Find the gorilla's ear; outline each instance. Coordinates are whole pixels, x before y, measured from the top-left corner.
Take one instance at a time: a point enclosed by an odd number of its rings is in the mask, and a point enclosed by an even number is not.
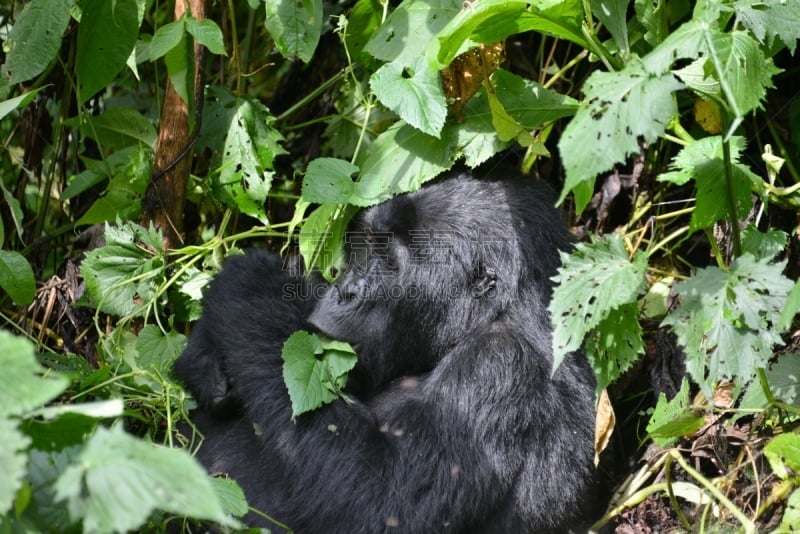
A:
[[[481,263],[473,270],[473,274],[470,286],[470,295],[474,298],[482,298],[486,296],[492,297],[496,292],[497,274],[496,270]]]

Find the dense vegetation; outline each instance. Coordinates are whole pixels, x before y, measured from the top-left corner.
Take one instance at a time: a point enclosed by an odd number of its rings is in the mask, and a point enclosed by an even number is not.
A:
[[[0,157],[0,308],[5,330],[0,332],[0,528],[3,532],[160,530],[184,516],[234,526],[247,507],[235,483],[206,475],[189,454],[195,438],[179,424],[193,404],[169,373],[200,310],[202,289],[226,255],[250,245],[284,248],[331,277],[340,261],[343,230],[356,210],[418,187],[448,169],[468,167],[495,174],[514,168],[556,187],[581,244],[564,261],[551,307],[557,360],[583,344],[599,379],[598,447],[601,479],[610,503],[597,528],[792,531],[800,529],[800,401],[797,312],[800,308],[800,108],[797,45],[800,34],[800,0],[633,0],[431,0],[322,2],[277,0],[157,2],[145,0],[34,0],[0,4],[0,133],[4,142]],[[649,443],[643,465],[634,464]]]

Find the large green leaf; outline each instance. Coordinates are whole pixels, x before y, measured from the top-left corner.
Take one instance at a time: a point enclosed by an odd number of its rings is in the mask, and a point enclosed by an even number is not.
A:
[[[693,379],[709,394],[715,382],[725,378],[733,379],[739,383],[745,383],[753,378],[757,369],[765,367],[773,352],[773,347],[782,342],[779,332],[770,323],[780,315],[793,284],[782,273],[785,263],[771,263],[768,259],[758,260],[747,252],[734,261],[727,272],[715,267],[702,268],[689,279],[676,284],[675,292],[681,296],[680,305],[665,317],[662,324],[671,326],[686,354],[686,367]]]
[[[206,100],[201,131],[197,142],[199,146],[206,146],[213,151],[212,164],[219,174],[212,176],[212,190],[216,198],[267,224],[264,202],[271,187],[273,172],[273,160],[278,155],[286,153],[280,144],[284,137],[273,127],[274,119],[267,108],[256,99],[238,96],[220,87],[210,87],[205,90]]]
[[[6,55],[5,62],[2,67],[2,75],[10,86],[31,79],[44,71],[58,53],[62,43],[62,36],[70,19],[70,10],[75,0],[33,0],[27,4],[14,23],[10,33],[5,41]]]
[[[427,45],[439,31],[450,21],[456,17],[463,5],[462,0],[404,0],[387,19],[364,47],[364,51],[376,58],[385,61],[394,61],[407,66],[417,57],[423,54]]]
[[[357,358],[351,347],[344,342],[322,339],[318,335],[298,330],[285,343],[282,352],[284,362],[283,374],[292,405],[293,417],[315,409],[334,400],[341,395],[346,382],[347,374],[356,364]]]
[[[106,246],[88,252],[81,268],[90,301],[101,311],[120,316],[145,313],[146,308],[141,305],[154,298],[157,287],[163,282],[165,274],[165,262],[162,251],[162,239],[160,234],[154,230],[147,230],[135,224],[129,224],[118,227],[106,226],[105,236]]]
[[[798,39],[800,39],[800,3],[796,0],[761,0],[757,2],[750,0],[735,0],[732,5],[737,16],[744,26],[748,27],[760,42],[772,46],[775,39],[779,39],[790,51],[794,55]]]
[[[82,7],[81,21],[78,32],[76,60],[76,72],[79,84],[80,102],[85,101],[112,81],[125,66],[134,48],[144,13],[146,0],[130,0],[113,2],[108,0],[86,0]]]
[[[480,0],[460,10],[437,35],[436,39],[427,46],[427,57],[437,69],[445,68],[470,42],[491,43],[525,31],[536,31],[571,41],[584,48],[588,46],[581,29],[583,17],[583,6],[581,0]]]
[[[645,289],[645,271],[648,259],[639,251],[631,262],[620,237],[612,236],[606,240],[588,244],[578,244],[571,254],[561,253],[562,264],[553,280],[557,283],[549,308],[553,329],[553,369],[557,368],[567,354],[580,348],[586,336],[619,307],[635,302]],[[639,331],[637,325],[629,334],[635,338]],[[610,323],[606,326],[619,330],[619,326]],[[619,324],[631,328],[631,321]],[[633,347],[638,352],[638,344]],[[604,347],[597,346],[598,351]]]
[[[226,515],[205,471],[185,450],[162,447],[139,440],[125,433],[119,424],[109,429],[99,428],[87,442],[77,462],[67,468],[55,484],[56,500],[66,500],[72,520],[82,520],[84,532],[119,532],[134,531],[143,525],[154,510],[161,510],[190,517],[214,521],[227,526],[236,526],[236,522]]]
[[[640,138],[649,143],[653,142],[664,133],[667,123],[678,111],[672,93],[683,86],[670,73],[659,75],[648,73],[639,61],[632,61],[623,71],[610,73],[597,71],[590,76],[584,87],[585,99],[574,118],[568,125],[559,143],[559,149],[566,172],[566,180],[559,201],[563,200],[569,192],[586,182],[592,184],[597,174],[611,169],[615,164],[624,162],[628,156],[640,152]],[[583,194],[580,198],[576,195],[576,211],[581,212],[589,201],[589,195]]]

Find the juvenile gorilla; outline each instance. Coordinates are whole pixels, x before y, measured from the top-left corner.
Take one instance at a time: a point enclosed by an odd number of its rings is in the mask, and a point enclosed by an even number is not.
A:
[[[319,279],[281,269],[280,258],[258,250],[228,260],[206,295],[204,313],[175,369],[202,406],[193,419],[207,437],[198,455],[210,472],[227,472],[243,486],[250,504],[285,522],[299,533],[372,533],[390,531],[409,533],[566,532],[583,517],[593,469],[594,380],[582,354],[569,355],[551,378],[551,331],[547,308],[561,249],[569,247],[569,238],[548,195],[524,180],[485,181],[462,175],[370,208],[355,218],[346,241],[348,265],[336,283],[326,288]],[[350,403],[340,400],[292,421],[288,394],[282,378],[281,346],[295,329],[309,329],[352,343],[360,358],[347,383]]]

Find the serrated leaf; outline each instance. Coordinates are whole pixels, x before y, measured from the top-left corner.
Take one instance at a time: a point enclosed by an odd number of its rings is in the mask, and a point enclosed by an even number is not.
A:
[[[695,141],[687,145],[675,156],[670,164],[670,168],[675,170],[660,175],[657,180],[670,182],[679,185],[683,185],[695,177],[695,168],[715,159],[721,160],[723,157],[722,136],[708,136]],[[745,146],[745,139],[739,136],[732,136],[730,140],[730,150],[732,162],[737,162],[741,153]]]
[[[32,0],[25,7],[13,23],[11,30],[5,39],[4,46],[6,53],[5,61],[2,67],[2,75],[8,85],[13,85],[33,78],[43,72],[58,53],[62,43],[62,37],[70,19],[70,12],[75,0]]]
[[[552,341],[554,360],[553,369],[557,368],[567,354],[580,348],[586,335],[619,307],[634,302],[645,289],[644,275],[647,264],[646,256],[638,251],[631,263],[619,237],[613,235],[608,240],[576,245],[576,249],[571,254],[561,253],[562,265],[553,279],[556,283],[549,309],[554,332]]]
[[[0,516],[5,516],[12,506],[17,491],[21,486],[25,475],[28,456],[26,450],[30,444],[30,439],[19,431],[16,422],[9,419],[0,418]]]
[[[615,164],[624,162],[629,155],[636,154],[640,151],[640,137],[650,144],[663,134],[667,123],[678,112],[672,93],[683,86],[671,74],[657,75],[647,73],[640,61],[632,61],[622,72],[596,72],[591,75],[584,86],[586,97],[573,119],[567,126],[559,143],[559,151],[563,160],[566,173],[565,184],[558,202],[562,202],[568,193],[584,182],[592,184],[597,174],[611,169]],[[576,202],[576,211],[580,212],[585,208],[588,198],[581,198],[580,203]]]
[[[112,81],[117,74],[124,68],[130,55],[134,48],[144,13],[144,0],[113,2],[106,0],[88,0],[82,4],[82,14],[78,32],[75,70],[79,84],[80,102],[84,102]]]
[[[273,126],[275,119],[264,105],[252,98],[237,96],[222,87],[208,87],[206,92],[202,129],[197,142],[199,146],[206,146],[213,151],[212,165],[219,170],[219,175],[212,175],[212,192],[216,198],[267,225],[264,202],[270,190],[273,176],[273,162],[275,157],[286,152],[281,146],[284,137]]]
[[[780,317],[775,327],[784,332],[789,329],[795,317],[800,311],[800,280],[797,280],[794,285],[781,312]]]
[[[704,419],[701,415],[693,411],[688,397],[689,393],[688,382],[683,380],[680,390],[672,400],[667,401],[665,394],[661,393],[647,426],[647,432],[656,444],[662,447],[668,447],[681,437],[691,435],[703,425]]]
[[[761,0],[757,2],[750,0],[735,0],[732,5],[737,17],[745,27],[749,28],[760,42],[772,46],[775,39],[779,39],[790,51],[794,55],[798,39],[800,39],[800,3],[796,0]]]
[[[346,161],[333,158],[317,158],[309,163],[302,184],[302,198],[307,202],[319,204],[344,204],[349,202],[355,190],[355,184],[351,176],[359,171],[358,167]]]
[[[208,19],[198,20],[188,15],[185,20],[186,29],[195,39],[200,44],[206,47],[211,53],[225,56],[226,54],[222,32],[218,25],[212,20]]]
[[[463,120],[458,124],[445,124],[443,136],[455,138],[455,152],[453,159],[463,156],[465,164],[470,168],[474,168],[487,160],[491,157],[510,146],[510,142],[501,141],[492,122],[493,117],[489,105],[485,89],[482,89],[477,95],[470,99],[462,110]]]
[[[172,364],[186,346],[186,336],[178,332],[172,331],[165,334],[155,325],[150,324],[144,327],[138,334],[136,344],[136,350],[138,354],[137,363],[141,369],[148,370],[154,369],[163,375],[168,375]]]
[[[248,511],[248,504],[244,493],[242,489],[234,479],[227,478],[210,477],[210,482],[213,490],[220,502],[225,513],[238,517],[244,516]]]
[[[165,269],[160,232],[145,229],[132,223],[115,228],[107,225],[105,230],[106,246],[88,252],[80,268],[86,283],[87,292],[91,302],[102,311],[119,316],[143,314],[147,309],[140,304],[152,300],[159,285],[164,282]]]
[[[20,253],[13,251],[0,250],[0,289],[4,290],[12,299],[18,305],[26,305],[32,302],[35,296],[36,288],[35,276],[32,268],[29,262]]]
[[[661,322],[671,326],[686,354],[686,367],[693,379],[709,394],[715,382],[727,378],[743,383],[752,379],[757,369],[765,367],[775,345],[782,342],[780,335],[769,323],[781,312],[792,284],[782,273],[785,263],[771,263],[767,260],[757,260],[748,252],[733,261],[729,273],[713,266],[701,269],[691,278],[676,284],[675,290],[681,297],[680,305]]]
[[[24,519],[35,524],[39,532],[74,532],[79,531],[75,522],[70,520],[68,512],[63,504],[55,502],[55,492],[53,487],[57,479],[65,469],[76,461],[82,449],[82,445],[74,445],[58,451],[45,451],[34,449],[30,450],[28,469],[26,480],[35,489],[24,513]]]
[[[0,369],[4,369],[0,376],[0,418],[25,414],[30,411],[43,405],[57,396],[64,391],[69,383],[67,379],[55,373],[49,373],[39,364],[34,355],[33,345],[28,340],[14,336],[6,331],[0,330]]]
[[[80,519],[86,532],[123,532],[135,530],[143,524],[154,510],[162,510],[190,517],[218,522],[223,525],[236,526],[236,522],[226,515],[203,468],[184,450],[162,447],[139,440],[125,433],[119,424],[109,429],[99,428],[87,442],[78,462],[68,467],[55,483],[56,500],[67,500],[71,518]]]
[[[370,78],[370,85],[377,98],[387,107],[412,126],[434,137],[439,137],[447,114],[447,107],[438,72],[429,68],[423,56],[418,56],[407,66],[396,61],[383,65]]]
[[[447,17],[448,23],[427,46],[426,53],[429,61],[438,69],[446,67],[463,49],[467,42],[492,43],[512,35],[527,31],[536,31],[571,41],[584,48],[588,46],[581,29],[583,18],[583,8],[581,0],[482,0],[461,9],[456,16]]]
[[[764,371],[771,392],[775,398],[790,405],[800,406],[800,353],[794,352],[780,355],[778,360]],[[753,380],[748,386],[741,398],[739,408],[743,410],[761,410],[768,408],[768,402],[761,384],[759,380]]]
[[[279,50],[284,57],[291,58],[297,57],[307,64],[311,59],[319,41],[323,24],[323,9],[322,0],[265,0],[266,16],[265,25]]]
[[[326,343],[318,336],[304,331],[296,331],[285,343],[282,352],[284,362],[283,371],[284,381],[288,390],[292,406],[293,417],[315,409],[336,399],[345,385],[347,373],[355,366],[357,359],[352,349],[340,342]]]
[[[423,54],[426,46],[443,27],[457,15],[463,4],[460,0],[404,0],[388,17],[364,48],[365,52],[382,61],[396,61],[402,64],[409,64],[417,57]]]
[[[596,391],[601,391],[608,385],[613,382],[629,369],[644,352],[644,343],[642,339],[642,329],[637,317],[638,311],[638,305],[635,301],[620,306],[608,313],[606,317],[602,319],[586,341],[586,354],[595,373],[597,380]]]
[[[748,252],[758,259],[772,260],[783,251],[787,244],[788,240],[788,235],[784,232],[780,230],[770,230],[766,232],[760,232],[753,224],[749,224],[742,233],[742,248],[744,252]]]

